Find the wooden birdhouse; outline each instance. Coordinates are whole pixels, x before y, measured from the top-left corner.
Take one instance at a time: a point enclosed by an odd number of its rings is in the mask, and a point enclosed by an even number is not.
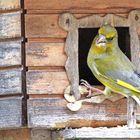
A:
[[[139,128],[140,118],[140,108],[132,98],[125,98],[113,92],[113,97],[107,98],[103,98],[102,102],[98,103],[97,98],[87,98],[87,88],[81,91],[80,80],[83,79],[89,82],[92,86],[100,89],[104,89],[104,87],[93,75],[87,65],[87,55],[92,42],[98,31],[98,30],[103,24],[108,23],[112,24],[117,29],[119,38],[118,41],[120,48],[134,64],[137,68],[137,72],[140,73],[140,9],[140,1],[136,0],[113,0],[95,0],[50,0],[0,0],[0,77],[1,75],[0,84],[0,128],[4,129],[11,128],[20,128],[25,127],[28,129],[32,128],[32,139],[41,139],[41,134],[46,135],[47,138],[51,140],[64,139],[74,139],[79,138],[84,139],[99,138],[140,138],[140,132]],[[80,104],[79,109],[75,108],[76,104]],[[49,130],[45,134],[45,129]],[[74,107],[74,111],[70,107]]]

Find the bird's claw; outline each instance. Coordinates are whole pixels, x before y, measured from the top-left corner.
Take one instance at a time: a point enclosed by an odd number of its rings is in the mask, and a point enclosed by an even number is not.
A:
[[[84,86],[88,89],[88,93],[87,97],[91,97],[93,92],[98,93],[104,94],[105,93],[101,90],[97,88],[91,86],[86,80],[82,79],[79,81],[81,82],[80,85]]]
[[[88,95],[85,97],[91,97],[92,93],[91,86],[86,80],[82,79],[80,81],[80,85],[85,86],[86,87],[88,91]]]
[[[80,81],[80,85],[82,85],[88,88],[92,87],[91,86],[86,80],[82,79]]]

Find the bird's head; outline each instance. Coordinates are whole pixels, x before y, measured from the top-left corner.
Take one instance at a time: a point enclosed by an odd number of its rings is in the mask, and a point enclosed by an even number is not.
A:
[[[100,52],[103,52],[110,48],[114,48],[112,47],[116,46],[117,41],[118,37],[117,30],[113,27],[110,25],[105,25],[99,28],[101,29],[98,30],[98,34],[94,40],[94,47],[96,48],[93,48]]]

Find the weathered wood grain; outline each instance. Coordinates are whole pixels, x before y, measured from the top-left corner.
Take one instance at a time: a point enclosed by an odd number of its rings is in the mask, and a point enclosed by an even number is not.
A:
[[[140,62],[139,58],[140,46],[139,48],[140,44],[140,43],[137,30],[138,25],[140,25],[140,21],[139,19],[140,15],[140,11],[133,11],[129,14],[130,28],[129,26],[130,38],[130,44],[131,48],[130,46],[131,52],[131,60],[136,67],[136,70],[139,74],[140,70]],[[136,111],[137,105],[136,101],[132,98],[130,97],[128,100],[128,127],[131,128],[136,128]]]
[[[51,137],[51,131],[50,130],[42,129],[32,129],[31,132],[31,136],[32,140],[52,140]]]
[[[14,128],[21,127],[22,125],[22,97],[15,97],[13,98],[1,98],[0,101],[0,113],[1,111],[0,116],[0,128]]]
[[[89,140],[87,139],[94,140],[104,140],[109,139],[114,140],[131,139],[135,140],[140,138],[140,130],[138,129],[129,129],[126,127],[107,128],[106,127],[104,128],[99,128],[83,127],[85,128],[73,129],[68,129],[57,131],[53,131],[53,134],[52,132],[53,139],[51,140],[56,140],[56,138],[60,140],[69,139],[76,139]]]
[[[48,37],[55,38],[66,38],[67,34],[67,32],[60,28],[60,26],[58,24],[58,17],[61,15],[57,14],[27,14],[25,17],[25,31],[26,37],[31,38],[50,38]],[[75,14],[73,15],[77,18],[81,18],[79,21],[76,21],[80,23],[79,28],[86,28],[86,26],[90,27],[90,28],[94,27],[98,27],[102,25],[103,19],[103,17],[98,16],[96,15],[92,15],[94,18],[94,20],[92,20],[89,22],[86,21],[90,18],[83,15],[83,16],[80,14]],[[118,17],[115,17],[115,25],[119,26],[123,26],[130,25],[126,22],[125,18],[120,18],[120,16],[116,16]],[[106,19],[110,20],[110,18],[112,15],[109,16],[104,18]],[[97,20],[95,23],[95,19]],[[125,24],[125,25],[123,24],[124,22]],[[82,18],[80,17],[84,17]],[[69,24],[71,24],[70,22]]]
[[[26,44],[26,65],[29,66],[64,66],[66,61],[66,56],[64,52],[64,43],[30,43],[30,42]]]
[[[21,37],[21,12],[12,12],[14,13],[10,13],[0,14],[0,22],[1,20],[0,25],[0,39],[7,38]]]
[[[136,122],[137,124],[136,120],[137,121],[136,117],[137,105],[136,101],[131,97],[130,96],[127,100],[127,123],[129,128],[131,129],[135,129],[136,127]]]
[[[38,70],[31,70],[27,72],[27,93],[30,94],[61,94],[65,91],[64,90],[69,84],[66,73],[63,71],[59,71],[53,72],[55,71]]]
[[[28,42],[30,43],[34,42],[39,43],[64,43],[65,42],[65,38],[28,38]]]
[[[21,41],[11,41],[7,42],[0,42],[0,67],[10,66],[21,65]]]
[[[11,70],[4,70],[0,71],[0,95],[8,95],[17,94],[21,94],[22,92],[22,73],[21,69],[15,69]]]
[[[72,128],[81,127],[86,127],[92,126],[90,127],[109,126],[114,126],[126,124],[127,118],[126,113],[127,109],[126,104],[126,99],[122,99],[118,101],[113,103],[110,101],[104,101],[103,103],[99,104],[83,104],[82,108],[77,112],[72,112],[68,110],[66,106],[67,102],[62,98],[50,98],[44,99],[46,98],[42,99],[29,99],[28,102],[28,123],[29,127],[36,127],[53,128],[57,128],[74,127]]]
[[[25,33],[26,37],[30,37],[28,38],[35,37],[51,37],[62,38],[66,37],[67,33],[58,26],[58,14],[46,14],[44,15],[40,14],[36,15],[30,14],[32,15],[27,14],[25,17]]]
[[[33,0],[25,0],[25,9],[32,10],[38,10],[39,13],[39,10],[46,10],[46,12],[51,13],[55,12],[60,13],[64,12],[79,13],[125,13],[130,11],[134,9],[139,9],[140,5],[140,1],[136,0],[124,0],[126,1],[118,0],[113,0],[115,1],[109,0],[92,1],[90,0],[66,0],[68,1],[62,0],[58,2],[57,0],[37,0],[39,1]]]
[[[21,129],[17,128],[19,129],[12,129],[4,130],[0,130],[0,140],[31,140],[30,133],[30,129],[24,128],[19,128]]]
[[[79,66],[78,62],[79,64],[78,59],[78,41],[75,40],[78,40],[78,31],[74,29],[68,33],[68,36],[66,42],[66,46],[65,50],[68,57],[67,62],[66,60],[66,64],[65,66],[69,80],[71,84],[71,89],[70,91],[72,95],[75,95],[73,96],[77,99],[75,100],[79,100],[81,95],[80,95],[79,91],[77,87],[79,86],[79,69],[78,64]]]
[[[19,9],[20,7],[20,0],[1,0],[0,3],[0,10],[8,10]]]

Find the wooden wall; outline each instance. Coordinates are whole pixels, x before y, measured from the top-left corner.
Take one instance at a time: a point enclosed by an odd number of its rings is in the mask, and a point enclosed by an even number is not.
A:
[[[0,113],[0,128],[18,128],[22,126],[23,124],[23,120],[22,118],[24,115],[22,107],[22,103],[24,95],[23,90],[23,85],[22,87],[23,81],[23,64],[22,60],[24,56],[22,54],[22,43],[21,22],[21,7],[20,0],[12,0],[4,1],[6,0],[1,0],[0,3]]]
[[[122,99],[117,102],[113,103],[109,101],[106,101],[101,104],[91,104],[87,103],[83,105],[81,110],[77,112],[72,112],[67,109],[66,105],[67,103],[63,97],[64,90],[69,84],[66,72],[64,67],[67,57],[64,51],[67,32],[59,27],[58,22],[59,15],[65,12],[70,12],[77,18],[81,18],[93,14],[103,15],[108,13],[112,13],[126,17],[131,10],[138,9],[140,8],[140,1],[136,0],[98,0],[94,1],[90,0],[60,0],[62,1],[54,0],[24,0],[24,6],[23,1],[17,0],[1,0],[0,3],[0,74],[0,112],[2,112],[0,116],[0,127],[5,128],[22,127],[26,120],[26,115],[28,116],[28,127],[31,128],[50,128],[49,129],[70,127],[74,128],[86,126],[96,127],[103,126],[114,126],[126,124],[126,110],[127,112],[126,103],[126,99]],[[20,129],[16,130],[6,130],[0,131],[0,139],[15,140],[22,140],[20,139],[29,140],[31,135],[35,139],[43,138],[46,133],[46,130],[39,131],[35,130],[31,132],[30,129]],[[27,97],[27,93],[29,97],[27,107],[28,112],[26,113],[26,101],[22,99]],[[25,44],[22,42],[24,37],[27,39]],[[48,132],[47,139],[50,140],[50,132]],[[22,10],[24,7],[24,18],[22,15]],[[138,120],[140,120],[139,111],[138,109]]]

